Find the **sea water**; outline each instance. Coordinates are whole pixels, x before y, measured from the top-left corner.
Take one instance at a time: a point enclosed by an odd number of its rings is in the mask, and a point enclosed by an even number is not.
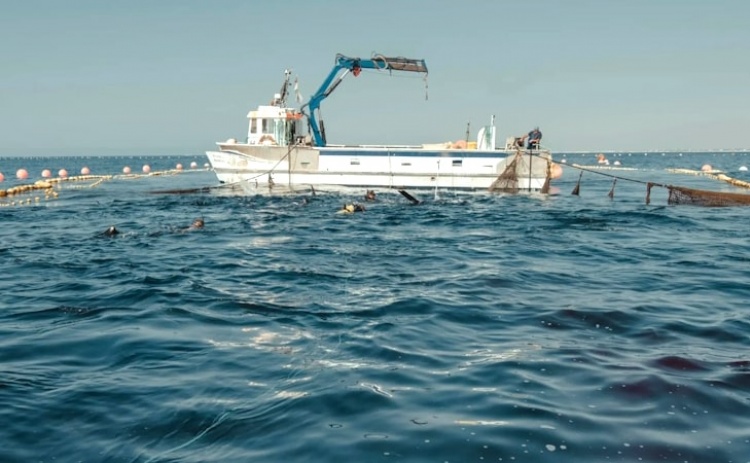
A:
[[[0,169],[7,177],[1,188],[38,180],[43,168],[75,174],[83,167],[115,177],[101,182],[62,182],[52,198],[39,192],[0,201],[0,457],[3,462],[565,462],[749,462],[750,458],[750,235],[747,207],[715,208],[667,205],[666,190],[655,186],[646,205],[646,182],[731,191],[735,188],[705,177],[669,173],[666,168],[699,169],[707,163],[735,178],[750,180],[739,167],[750,164],[748,153],[619,153],[609,157],[636,171],[602,170],[619,178],[610,199],[614,178],[585,171],[578,196],[570,194],[580,177],[571,164],[596,165],[594,154],[555,155],[567,162],[562,178],[553,181],[553,194],[488,195],[430,191],[410,192],[424,201],[416,207],[396,193],[384,191],[359,214],[337,214],[343,203],[363,202],[364,190],[248,196],[229,187],[190,192],[219,184],[201,156],[167,157],[1,158]],[[170,175],[118,177],[125,165],[137,173],[145,163],[155,171],[173,170],[178,162],[185,168]],[[17,169],[26,168],[31,178],[23,182],[14,178]],[[203,229],[188,228],[197,216],[206,221]],[[121,232],[114,237],[102,234],[111,225]]]

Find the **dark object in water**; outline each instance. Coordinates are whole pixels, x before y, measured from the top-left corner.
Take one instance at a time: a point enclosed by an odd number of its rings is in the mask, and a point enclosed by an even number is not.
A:
[[[102,233],[106,236],[112,237],[115,236],[120,233],[115,226],[110,226],[110,227]]]
[[[149,192],[152,194],[186,194],[203,193],[207,193],[211,191],[216,189],[220,189],[229,187],[233,187],[245,181],[243,180],[237,181],[239,182],[226,183],[214,186],[201,187],[185,189],[158,190]]]
[[[417,199],[405,190],[403,189],[399,189],[398,192],[407,199],[415,205],[417,205],[421,203],[421,201]]]
[[[616,177],[613,181],[612,186],[608,194],[608,197],[613,200],[615,187],[617,181]]]
[[[580,185],[583,172],[582,170],[579,175],[579,177],[578,181],[576,185],[571,193],[571,195],[574,195],[579,196],[580,190]]]
[[[203,193],[207,193],[214,189],[224,187],[224,184],[216,187],[205,187],[186,189],[159,190],[149,192],[152,194],[184,194]]]

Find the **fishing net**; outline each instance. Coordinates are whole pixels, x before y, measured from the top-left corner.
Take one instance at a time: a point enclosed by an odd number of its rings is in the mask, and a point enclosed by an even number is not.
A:
[[[692,189],[683,187],[673,186],[668,186],[669,193],[668,200],[668,204],[679,205],[690,205],[716,207],[746,205],[750,205],[750,195],[745,194]]]
[[[516,166],[519,155],[518,154],[513,157],[513,159],[507,164],[505,169],[492,184],[489,189],[490,192],[503,192],[514,193],[518,192],[518,177],[516,173]]]
[[[489,192],[495,192],[516,193],[525,189],[538,190],[545,195],[549,191],[551,176],[551,163],[549,154],[545,153],[535,154],[518,151],[515,155],[506,159],[506,167],[489,188]],[[543,184],[539,185],[537,179],[544,178]]]

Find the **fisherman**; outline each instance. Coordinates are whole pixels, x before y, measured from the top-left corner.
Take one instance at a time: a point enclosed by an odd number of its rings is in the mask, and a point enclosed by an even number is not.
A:
[[[368,201],[376,201],[376,194],[374,190],[367,190],[365,196],[365,200]]]
[[[193,230],[200,229],[204,228],[204,220],[201,216],[201,218],[196,218],[188,229],[189,230]]]
[[[527,140],[527,149],[533,150],[535,149],[539,149],[539,145],[541,141],[542,137],[542,133],[538,126],[533,129],[527,134],[522,137],[522,140]]]

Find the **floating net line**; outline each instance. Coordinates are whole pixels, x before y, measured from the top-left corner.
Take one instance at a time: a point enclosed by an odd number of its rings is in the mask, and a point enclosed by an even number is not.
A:
[[[745,206],[750,205],[750,194],[731,192],[723,192],[690,188],[674,185],[670,185],[633,179],[597,171],[574,164],[570,166],[581,171],[578,180],[571,194],[579,195],[582,176],[585,171],[595,174],[613,178],[612,188],[608,194],[610,198],[614,198],[614,190],[617,179],[646,185],[647,189],[645,203],[650,204],[651,191],[654,186],[668,189],[668,198],[667,203],[671,205],[690,205],[712,207]],[[743,188],[750,188],[750,183],[730,177],[724,174],[718,174],[682,169],[667,169],[671,172],[706,176],[718,180]]]
[[[675,204],[705,206],[712,207],[743,206],[750,205],[750,195],[741,193],[724,192],[720,192],[705,190],[700,190],[676,186],[668,186],[669,193],[668,200],[668,204]]]
[[[16,206],[38,203],[42,200],[53,200],[59,197],[59,192],[64,184],[71,184],[65,186],[65,189],[81,189],[98,187],[105,181],[116,179],[125,180],[131,180],[157,176],[174,175],[184,172],[178,169],[162,171],[157,171],[141,174],[95,175],[84,175],[50,178],[38,180],[33,183],[21,184],[4,189],[0,189],[0,206]]]

